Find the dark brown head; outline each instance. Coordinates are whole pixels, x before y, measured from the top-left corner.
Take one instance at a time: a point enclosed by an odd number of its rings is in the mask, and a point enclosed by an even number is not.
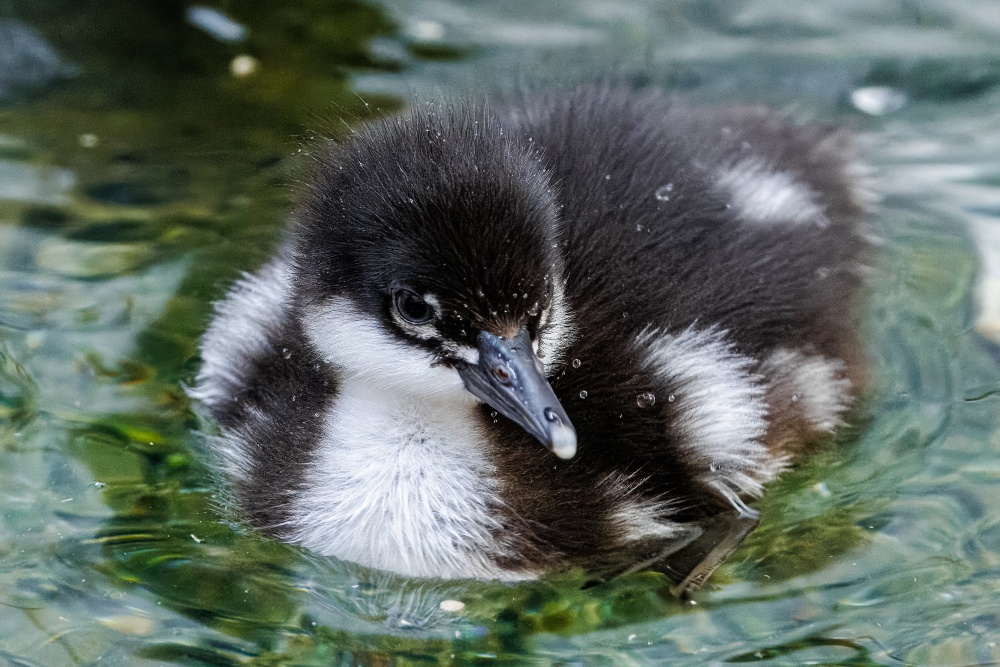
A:
[[[558,247],[559,211],[547,176],[537,156],[512,142],[488,112],[453,110],[444,113],[427,106],[405,117],[382,121],[321,153],[309,190],[295,217],[294,256],[302,322],[314,345],[345,373],[364,376],[371,385],[433,396],[460,391],[468,401],[477,398],[522,426],[558,455],[569,459],[576,451],[576,434],[546,379],[572,335],[571,319],[562,297],[562,264]]]

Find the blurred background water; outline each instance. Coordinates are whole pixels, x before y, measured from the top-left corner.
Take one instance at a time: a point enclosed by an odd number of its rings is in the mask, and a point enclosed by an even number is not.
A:
[[[1000,663],[1000,359],[993,339],[1000,339],[1000,7],[995,0],[836,0],[798,4],[769,0],[232,0],[192,4],[179,0],[0,0],[0,665],[244,665],[535,664],[989,665]],[[867,405],[872,419],[846,434],[839,448],[786,476],[762,504],[763,525],[690,605],[672,599],[662,576],[649,572],[590,588],[574,575],[522,585],[401,580],[325,559],[259,537],[226,520],[183,388],[197,366],[196,344],[213,301],[239,272],[257,267],[277,241],[312,133],[335,136],[370,117],[401,110],[418,98],[477,94],[532,81],[544,85],[610,74],[637,87],[657,86],[705,103],[765,102],[800,118],[821,118],[855,129],[870,172],[873,223],[884,240],[876,252],[868,338],[878,380]]]

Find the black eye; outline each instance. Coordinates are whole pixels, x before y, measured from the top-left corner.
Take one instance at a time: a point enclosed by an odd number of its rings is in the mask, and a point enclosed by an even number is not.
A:
[[[412,324],[424,324],[428,322],[433,318],[434,314],[433,310],[429,304],[417,294],[409,290],[401,289],[394,292],[394,304],[397,311],[404,320]]]

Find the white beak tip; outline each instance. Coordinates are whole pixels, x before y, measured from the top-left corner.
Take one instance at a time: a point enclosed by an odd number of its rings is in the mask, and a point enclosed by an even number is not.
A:
[[[565,460],[571,459],[575,456],[577,449],[577,437],[574,429],[564,425],[560,425],[552,429],[550,436],[551,440],[550,450],[559,458]]]

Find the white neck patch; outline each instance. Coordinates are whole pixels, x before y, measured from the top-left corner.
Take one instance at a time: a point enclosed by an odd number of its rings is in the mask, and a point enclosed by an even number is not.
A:
[[[410,576],[458,578],[462,577],[515,579],[526,578],[526,573],[503,571],[487,555],[503,555],[503,547],[493,535],[502,527],[492,513],[501,502],[497,494],[494,467],[487,455],[474,410],[479,402],[465,389],[456,370],[433,365],[434,356],[396,339],[376,321],[359,312],[347,298],[335,298],[306,314],[303,323],[310,341],[341,374],[338,395],[328,415],[314,461],[303,482],[287,527],[290,538],[319,553]]]
[[[460,405],[386,391],[358,379],[344,381],[331,410],[313,462],[304,479],[288,525],[290,538],[319,553],[408,576],[459,578],[463,577],[517,579],[526,575],[502,571],[488,556],[503,553],[493,533],[501,528],[490,509],[498,505],[494,468],[483,452],[483,435],[476,425],[472,402]]]

